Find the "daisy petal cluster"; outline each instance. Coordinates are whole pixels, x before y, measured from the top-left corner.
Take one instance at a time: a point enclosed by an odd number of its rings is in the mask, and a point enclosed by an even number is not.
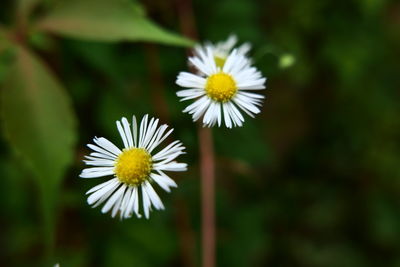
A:
[[[242,126],[244,121],[241,111],[252,117],[260,111],[264,96],[260,94],[248,92],[254,90],[260,90],[265,89],[265,85],[266,79],[262,75],[255,67],[251,66],[251,60],[244,54],[237,49],[233,49],[222,63],[215,58],[215,50],[209,46],[202,49],[197,49],[195,55],[189,58],[189,62],[196,68],[196,73],[183,72],[179,73],[176,82],[180,87],[189,88],[177,92],[177,96],[181,98],[181,101],[194,99],[194,102],[185,108],[183,112],[191,114],[194,121],[200,120],[201,116],[204,126],[212,127],[217,124],[221,126],[223,120],[226,127],[231,128],[234,126]]]
[[[222,67],[230,53],[238,41],[237,36],[232,34],[228,37],[226,41],[222,41],[215,44],[211,43],[212,42],[207,42],[203,45],[195,45],[194,52],[196,56],[200,56],[202,53],[206,53],[207,49],[211,49],[217,66]],[[247,53],[251,50],[251,45],[248,43],[244,43],[236,49],[238,54],[245,56],[247,56]]]
[[[177,187],[177,185],[165,172],[172,171],[179,172],[187,170],[187,164],[174,161],[178,156],[185,153],[185,148],[180,141],[175,141],[155,153],[156,149],[171,133],[173,129],[168,130],[168,125],[159,125],[159,120],[154,118],[149,119],[145,114],[139,126],[134,115],[131,126],[125,117],[116,123],[124,145],[122,150],[103,137],[93,139],[94,144],[87,144],[92,151],[85,161],[86,165],[93,166],[82,170],[80,178],[96,178],[108,176],[113,176],[109,180],[94,187],[87,192],[88,196],[87,202],[94,207],[103,205],[101,210],[104,214],[110,211],[113,218],[119,213],[120,218],[130,218],[134,212],[140,219],[142,210],[147,219],[152,209],[163,210],[164,205],[152,185],[156,184],[169,193],[171,187]]]

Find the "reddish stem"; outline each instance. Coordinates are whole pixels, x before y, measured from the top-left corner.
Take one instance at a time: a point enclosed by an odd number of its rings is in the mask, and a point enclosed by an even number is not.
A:
[[[202,204],[202,267],[214,267],[216,258],[215,251],[215,224],[215,174],[214,157],[212,133],[210,128],[204,128],[199,124],[198,130],[200,153],[200,160],[201,182],[202,190],[201,194]],[[182,33],[186,36],[193,39],[197,39],[197,33],[195,25],[195,20],[191,0],[177,0],[177,5],[181,28]],[[190,50],[187,54],[191,54]]]
[[[211,129],[199,126],[198,135],[199,133],[200,155],[201,164],[202,202],[202,247],[203,251],[202,255],[203,267],[211,267],[215,266],[215,189],[214,156],[212,134]]]
[[[149,72],[149,80],[152,88],[151,93],[151,100],[159,117],[166,122],[170,122],[170,113],[168,108],[168,104],[166,100],[166,95],[163,75],[161,70],[158,47],[152,44],[146,44],[144,46]],[[195,246],[194,248],[195,240],[194,235],[190,223],[187,202],[178,196],[175,201],[176,209],[175,219],[179,235],[181,254],[182,266],[193,267],[195,266]]]

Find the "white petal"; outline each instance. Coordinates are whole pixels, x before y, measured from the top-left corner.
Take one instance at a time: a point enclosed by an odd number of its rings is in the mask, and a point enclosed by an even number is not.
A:
[[[94,142],[103,148],[112,153],[116,155],[119,155],[121,152],[121,150],[108,140],[105,138],[101,137],[99,138],[94,138]]]
[[[96,186],[95,186],[86,192],[86,194],[89,194],[98,190],[110,184],[116,183],[115,182],[119,179],[115,178],[112,178],[114,179],[111,179]]]
[[[195,66],[198,70],[206,75],[211,75],[212,73],[212,69],[208,66],[202,61],[199,58],[195,57],[190,57],[189,60],[189,62]]]
[[[116,121],[117,128],[123,141],[123,143],[125,148],[129,148],[129,147],[126,135],[120,122],[121,121]]]
[[[107,159],[112,160],[114,161],[117,157],[114,155],[110,156],[105,154],[96,152],[92,152],[91,154],[90,152],[90,156],[91,156],[101,159]]]
[[[169,162],[171,163],[160,165],[154,164],[154,169],[158,171],[160,170],[165,171],[186,171],[187,169],[187,164],[185,163]]]
[[[127,189],[122,199],[122,200],[121,204],[119,208],[120,212],[120,219],[127,218],[129,218],[129,211],[127,215],[127,212],[128,206],[130,202],[131,198],[132,191],[132,187],[128,186],[127,185]]]
[[[192,99],[198,98],[205,95],[205,93],[204,89],[189,89],[185,90],[182,90],[177,92],[177,96],[183,98],[179,100],[181,101],[184,101]]]
[[[98,201],[105,196],[107,197],[109,195],[120,185],[119,181],[116,179],[112,179],[110,183],[105,186],[104,186],[93,193],[88,197],[87,201],[89,205],[93,205],[94,203]],[[88,194],[90,191],[89,189]]]
[[[120,188],[111,196],[101,210],[103,214],[104,213],[107,213],[122,196],[126,188],[126,185],[124,184],[122,184]]]
[[[167,157],[172,154],[177,152],[182,151],[185,149],[179,141],[174,141],[166,147],[153,156],[153,161],[157,161],[165,159]]]
[[[225,124],[227,128],[232,128],[232,123],[230,118],[230,114],[228,112],[226,103],[223,103],[222,105],[224,117]]]
[[[129,148],[134,147],[133,139],[132,137],[132,133],[130,129],[130,126],[128,121],[124,116],[122,119],[122,122],[124,129],[125,134],[127,139],[128,145]]]
[[[183,113],[187,113],[191,114],[193,113],[201,106],[206,102],[208,101],[208,97],[206,96],[204,96],[199,99],[195,101],[184,109],[183,112]]]
[[[135,187],[133,192],[134,196],[134,210],[138,218],[141,218],[141,214],[139,212],[139,198],[138,187]]]
[[[139,135],[139,142],[138,147],[142,148],[143,147],[142,144],[144,140],[147,128],[148,119],[148,115],[146,114],[142,119],[140,126]]]
[[[154,207],[158,210],[160,210],[165,209],[163,204],[161,200],[151,185],[147,180],[144,185],[146,188],[146,192],[147,192],[150,199]]]
[[[129,194],[129,198],[127,198],[127,202],[125,207],[123,211],[121,207],[121,210],[123,212],[123,217],[127,218],[131,217],[131,215],[133,212],[133,207],[135,199],[134,190],[135,187],[132,186],[128,188]]]
[[[136,117],[133,114],[132,120],[132,124],[133,140],[134,146],[136,147],[138,146],[137,139],[137,130],[138,130]]]
[[[92,168],[88,168],[84,169],[83,170],[80,175],[81,178],[94,178],[106,176],[115,174],[114,173],[114,168],[112,167],[96,167]]]
[[[260,94],[248,92],[242,91],[240,91],[236,94],[241,95],[251,98],[262,99],[266,98],[265,97],[265,96]]]
[[[255,114],[258,114],[260,111],[261,110],[254,105],[250,103],[247,103],[243,101],[239,98],[234,98],[233,101],[246,112],[247,110]]]
[[[111,214],[112,218],[114,218],[119,210],[120,210],[121,204],[123,199],[125,195],[125,193],[127,186],[123,185],[122,188],[124,188],[123,192],[118,198],[112,209]]]
[[[163,189],[168,192],[170,192],[170,187],[177,187],[177,184],[172,179],[165,175],[165,176],[160,175],[153,173],[152,172],[151,177],[162,189]]]
[[[157,129],[157,124],[158,126],[159,119],[154,120],[153,118],[148,127],[148,129],[146,135],[146,137],[142,146],[147,149],[150,147],[148,146],[150,142],[153,138]]]
[[[210,105],[203,118],[203,123],[208,126],[213,126],[215,123],[217,117],[217,115],[218,117],[217,110],[219,103],[212,101]]]
[[[109,152],[104,149],[92,144],[87,144],[88,147],[95,151],[99,153],[99,156],[112,158],[116,158],[118,156],[114,154],[110,152]]]
[[[236,108],[231,102],[227,102],[226,105],[226,109],[230,115],[231,118],[235,126],[237,126],[241,127],[242,125],[243,117],[239,117],[237,114],[241,115],[239,111],[238,112]]]
[[[196,111],[194,112],[193,113],[192,118],[193,116],[193,121],[197,121],[201,116],[203,116],[207,109],[209,109],[210,106],[212,102],[212,100],[206,96],[205,95],[205,100],[198,106]]]
[[[115,162],[115,161],[110,160],[106,160],[102,159],[103,160],[83,160],[87,166],[88,165],[103,167],[107,167],[114,166]]]
[[[143,185],[141,186],[143,205],[143,209],[145,216],[146,220],[147,219],[149,218],[150,206],[150,201],[146,191],[145,190],[143,186]]]
[[[182,87],[192,88],[196,88],[200,89],[204,88],[204,87],[206,83],[206,79],[200,76],[187,72],[180,72],[175,83]]]
[[[159,127],[154,135],[152,140],[149,143],[148,148],[148,152],[151,153],[155,147],[159,144],[159,142],[161,139],[165,131],[165,130],[169,127],[165,124]]]

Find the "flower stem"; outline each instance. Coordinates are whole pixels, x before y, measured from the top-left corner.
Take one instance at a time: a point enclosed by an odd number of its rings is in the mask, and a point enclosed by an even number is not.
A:
[[[168,123],[170,122],[170,114],[168,105],[166,98],[164,79],[161,69],[159,51],[157,46],[153,44],[145,44],[144,49],[148,66],[149,75],[148,79],[153,90],[151,90],[151,99],[152,105],[160,118],[164,121]],[[189,213],[187,203],[181,196],[176,196],[174,205],[176,206],[176,214],[174,214],[178,233],[181,253],[181,258],[182,266],[191,267],[195,267],[195,239],[191,224],[190,226]]]
[[[212,133],[211,128],[203,128],[200,124],[198,129],[200,156],[200,162],[201,182],[202,190],[201,194],[202,210],[202,267],[215,267],[215,210],[215,174],[214,157]],[[181,29],[181,32],[186,36],[193,39],[197,39],[197,33],[195,25],[195,20],[191,0],[177,0],[176,2]],[[190,49],[187,54],[191,54]]]
[[[202,261],[204,267],[211,267],[215,266],[215,194],[215,188],[214,157],[212,133],[211,129],[199,126],[198,134],[199,134],[201,169],[201,175],[202,191],[201,195],[202,199]]]

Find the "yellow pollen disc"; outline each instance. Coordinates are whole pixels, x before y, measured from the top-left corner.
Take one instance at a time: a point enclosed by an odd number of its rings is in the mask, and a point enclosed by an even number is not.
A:
[[[226,59],[226,58],[221,57],[217,56],[214,56],[214,59],[217,67],[220,67],[222,69],[225,63]]]
[[[152,167],[152,160],[151,156],[145,149],[139,148],[133,148],[129,149],[124,149],[115,162],[115,173],[120,182],[130,185],[138,185],[147,180],[150,174]]]
[[[205,89],[208,96],[212,99],[216,101],[222,102],[226,102],[230,100],[236,94],[237,90],[236,83],[230,75],[225,73],[219,72],[221,73],[214,74],[208,77],[206,84],[206,88]]]

